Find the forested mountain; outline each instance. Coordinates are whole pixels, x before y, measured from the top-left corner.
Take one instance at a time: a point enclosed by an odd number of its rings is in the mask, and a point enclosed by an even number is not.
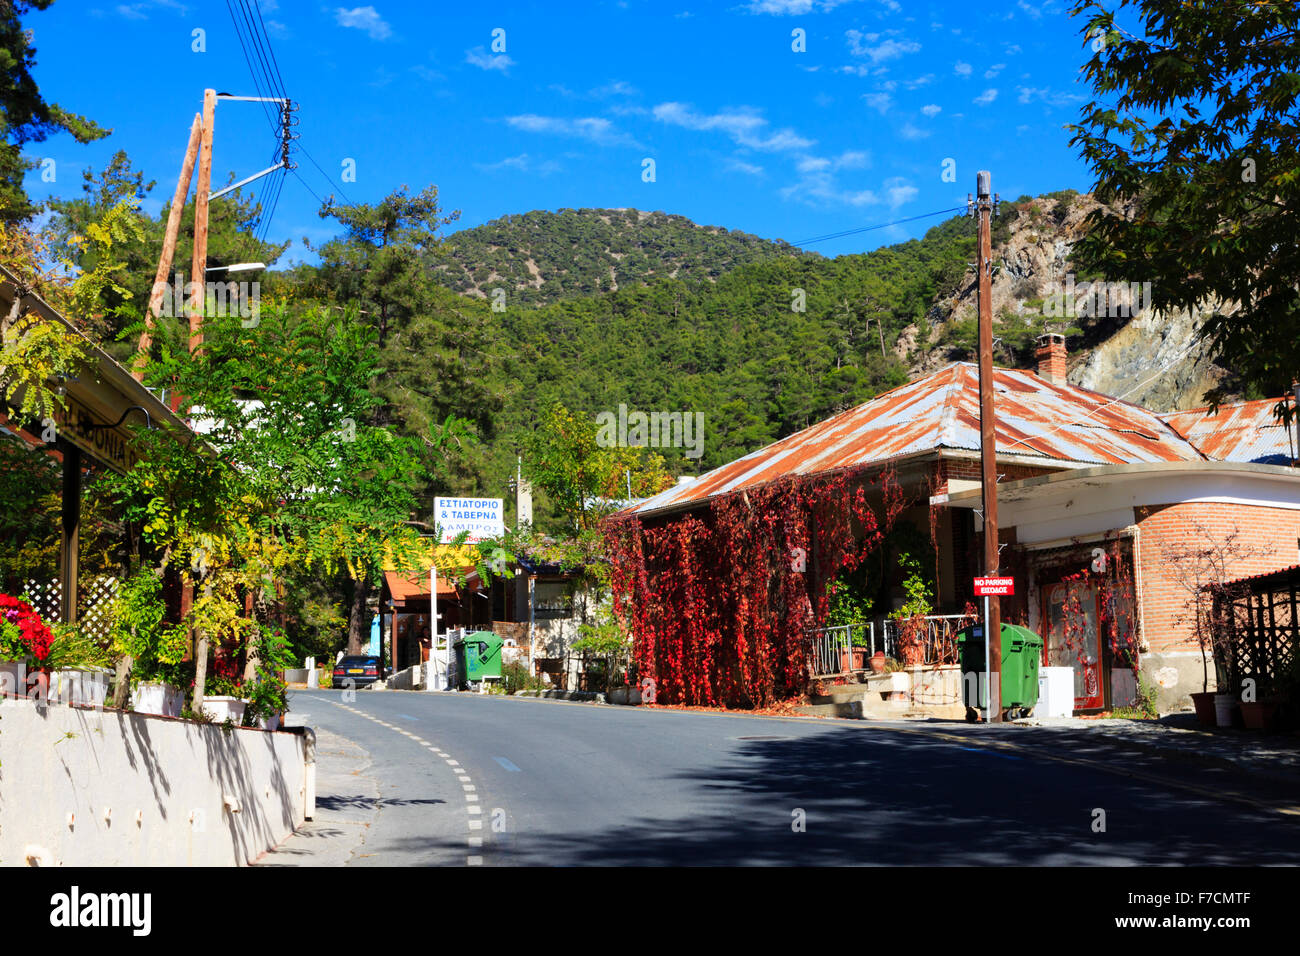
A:
[[[696,224],[683,216],[625,208],[536,211],[505,217],[449,235],[439,252],[434,271],[447,287],[465,294],[486,298],[494,288],[504,288],[509,304],[535,305],[643,285],[663,279],[711,280],[738,266],[771,258],[809,255],[783,241],[769,241],[744,232]]]
[[[702,456],[694,460],[679,450],[664,451],[671,471],[692,474],[720,465],[953,360],[975,357],[975,222],[958,215],[931,228],[924,237],[863,254],[834,257],[784,255],[722,271],[706,261],[696,264],[692,273],[718,272],[715,282],[691,282],[680,278],[528,308],[512,303],[490,323],[507,353],[508,398],[496,419],[498,442],[487,470],[502,482],[513,465],[513,449],[545,408],[556,402],[592,415],[627,405],[630,410],[702,412],[706,428]],[[1155,357],[1156,349],[1134,349],[1130,341],[1143,325],[1124,316],[1050,316],[1049,301],[1070,277],[1082,285],[1089,277],[1075,274],[1069,251],[1095,201],[1070,190],[1035,198],[1026,196],[1004,204],[994,225],[996,363],[1033,369],[1036,338],[1049,329],[1067,334],[1072,381],[1116,394],[1145,379],[1148,387],[1126,397],[1162,410],[1199,403],[1204,387],[1220,378],[1193,349],[1170,374],[1152,379],[1144,357]],[[1166,347],[1187,349],[1189,334]],[[1128,343],[1121,354],[1110,346],[1121,338]]]

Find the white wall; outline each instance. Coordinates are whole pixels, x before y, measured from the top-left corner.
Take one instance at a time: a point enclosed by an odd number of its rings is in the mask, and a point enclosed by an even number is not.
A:
[[[109,710],[95,710],[9,699],[0,702],[0,866],[26,866],[30,852],[46,856],[42,865],[242,866],[285,838],[304,818],[308,772],[304,739],[295,734],[236,729]],[[238,813],[225,805],[227,796],[238,802]]]

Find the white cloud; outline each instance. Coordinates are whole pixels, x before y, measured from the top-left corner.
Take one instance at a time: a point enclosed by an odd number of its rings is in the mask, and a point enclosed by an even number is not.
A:
[[[760,166],[742,161],[738,159],[732,158],[727,161],[725,168],[728,171],[738,172],[753,176],[760,176],[764,174],[764,169]]]
[[[899,135],[906,140],[917,140],[927,138],[931,135],[930,131],[921,129],[908,121],[904,125],[899,131]]]
[[[592,98],[602,99],[614,96],[636,96],[640,91],[624,81],[618,80],[593,89],[588,93]]]
[[[561,169],[560,164],[552,160],[546,160],[540,163],[535,160],[527,153],[522,153],[515,156],[505,158],[495,163],[487,164],[474,164],[481,170],[487,172],[510,170],[544,176],[549,175]]]
[[[1005,52],[1009,55],[1016,55],[1022,52],[1021,47],[1017,44],[1012,44],[1006,48]]]
[[[972,101],[975,105],[984,106],[991,104],[998,97],[998,90],[995,88],[987,89]]]
[[[505,122],[514,128],[529,132],[580,138],[601,145],[638,145],[631,137],[617,130],[609,120],[597,117],[574,118],[548,117],[535,114],[523,114],[504,118]]]
[[[482,45],[466,51],[465,62],[485,70],[498,70],[506,73],[515,62],[506,53],[492,54],[487,52]]]
[[[993,79],[1005,68],[1005,64],[998,63],[994,65],[984,72],[983,77],[986,79]]]
[[[941,112],[942,108],[936,104],[927,104],[921,108],[921,112],[928,117],[932,117]]]
[[[931,73],[920,76],[912,80],[904,81],[904,86],[909,90],[915,90],[927,86],[934,81],[935,75]]]
[[[905,39],[899,39],[879,33],[863,33],[855,29],[849,29],[845,34],[849,41],[850,53],[855,56],[868,57],[873,65],[899,58],[906,54],[918,52],[922,47],[919,43]],[[897,35],[896,31],[890,33]]]
[[[392,34],[391,28],[373,6],[355,7],[350,10],[340,7],[336,9],[335,18],[339,26],[358,29],[366,31],[372,40],[385,40]]]
[[[768,121],[751,108],[726,110],[713,114],[696,113],[689,105],[676,102],[667,102],[655,106],[651,111],[654,118],[664,123],[699,131],[720,131],[731,137],[737,144],[750,148],[768,151],[782,151],[806,149],[814,145],[815,141],[805,139],[789,128],[782,129],[766,136],[761,133]]]
[[[877,193],[869,189],[857,190],[845,190],[839,186],[835,174],[841,170],[867,168],[870,164],[870,154],[863,151],[847,151],[834,158],[810,156],[803,156],[795,166],[800,175],[798,182],[781,189],[779,193],[784,199],[797,201],[811,206],[848,205],[859,207],[879,204],[881,200]]]
[[[411,71],[413,72],[423,80],[427,82],[435,82],[445,79],[445,76],[440,72],[422,64],[418,64],[411,67]]]
[[[1062,92],[1054,92],[1048,87],[1041,88],[1018,86],[1018,101],[1023,104],[1027,104],[1037,100],[1045,103],[1053,107],[1061,107],[1070,106],[1084,101],[1087,97],[1077,94]]]
[[[957,61],[954,65],[954,73],[960,76],[969,77],[972,72],[972,68],[970,64],[962,61]]]
[[[894,209],[909,202],[917,196],[919,191],[902,177],[893,177],[884,184],[890,208]]]
[[[745,9],[752,14],[766,14],[782,16],[791,15],[802,15],[814,12],[825,12],[852,0],[750,0]],[[882,0],[888,4],[892,0]]]
[[[135,20],[146,20],[149,16],[149,12],[156,8],[165,8],[170,9],[183,16],[188,14],[189,10],[187,6],[177,0],[142,0],[142,2],[127,4],[120,4],[114,9],[117,13],[125,18]]]
[[[1028,14],[1032,19],[1036,20],[1041,18],[1043,11],[1037,6],[1026,3],[1025,0],[1018,0],[1017,5],[1021,10]]]
[[[869,107],[876,110],[883,115],[887,113],[892,103],[892,99],[888,93],[874,93],[870,94],[864,94],[863,98]]]

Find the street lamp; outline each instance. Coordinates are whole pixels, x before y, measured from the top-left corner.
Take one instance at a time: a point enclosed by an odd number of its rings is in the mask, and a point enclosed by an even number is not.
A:
[[[225,266],[209,267],[205,269],[205,273],[216,272],[225,272],[229,273],[251,271],[266,270],[266,264],[259,262],[253,263],[241,263]]]

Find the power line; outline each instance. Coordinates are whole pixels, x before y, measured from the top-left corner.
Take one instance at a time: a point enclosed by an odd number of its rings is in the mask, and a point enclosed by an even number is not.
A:
[[[965,210],[965,206],[952,207],[888,222],[851,229],[798,241],[792,244],[800,247],[815,243],[854,235],[927,218]]]
[[[324,178],[331,188],[337,188],[339,193],[349,205],[353,204],[341,186],[336,186],[335,182],[332,178],[319,164],[305,147],[300,145],[300,148],[303,153],[317,169]]]
[[[256,10],[263,35],[266,39],[267,50],[270,55],[273,68],[283,96],[287,99],[287,94],[279,68],[265,27],[265,22],[262,16],[259,0],[254,0],[254,6]]]
[[[267,93],[263,88],[263,84],[259,79],[259,75],[253,64],[248,52],[238,18],[232,5],[231,0],[227,0],[227,5],[243,55],[253,81],[255,89],[259,98],[266,97]],[[259,103],[273,132],[279,133],[276,122],[265,101]]]
[[[296,168],[290,171],[292,171],[294,175],[300,182],[313,196],[323,207],[326,203],[310,186],[302,176],[298,173]]]
[[[258,60],[260,64],[268,87],[274,95],[287,98],[282,87],[278,87],[270,69],[268,58],[264,50],[264,45],[269,47],[269,38],[265,38],[265,45],[263,41],[263,36],[254,23],[246,0],[239,0],[240,7]]]

